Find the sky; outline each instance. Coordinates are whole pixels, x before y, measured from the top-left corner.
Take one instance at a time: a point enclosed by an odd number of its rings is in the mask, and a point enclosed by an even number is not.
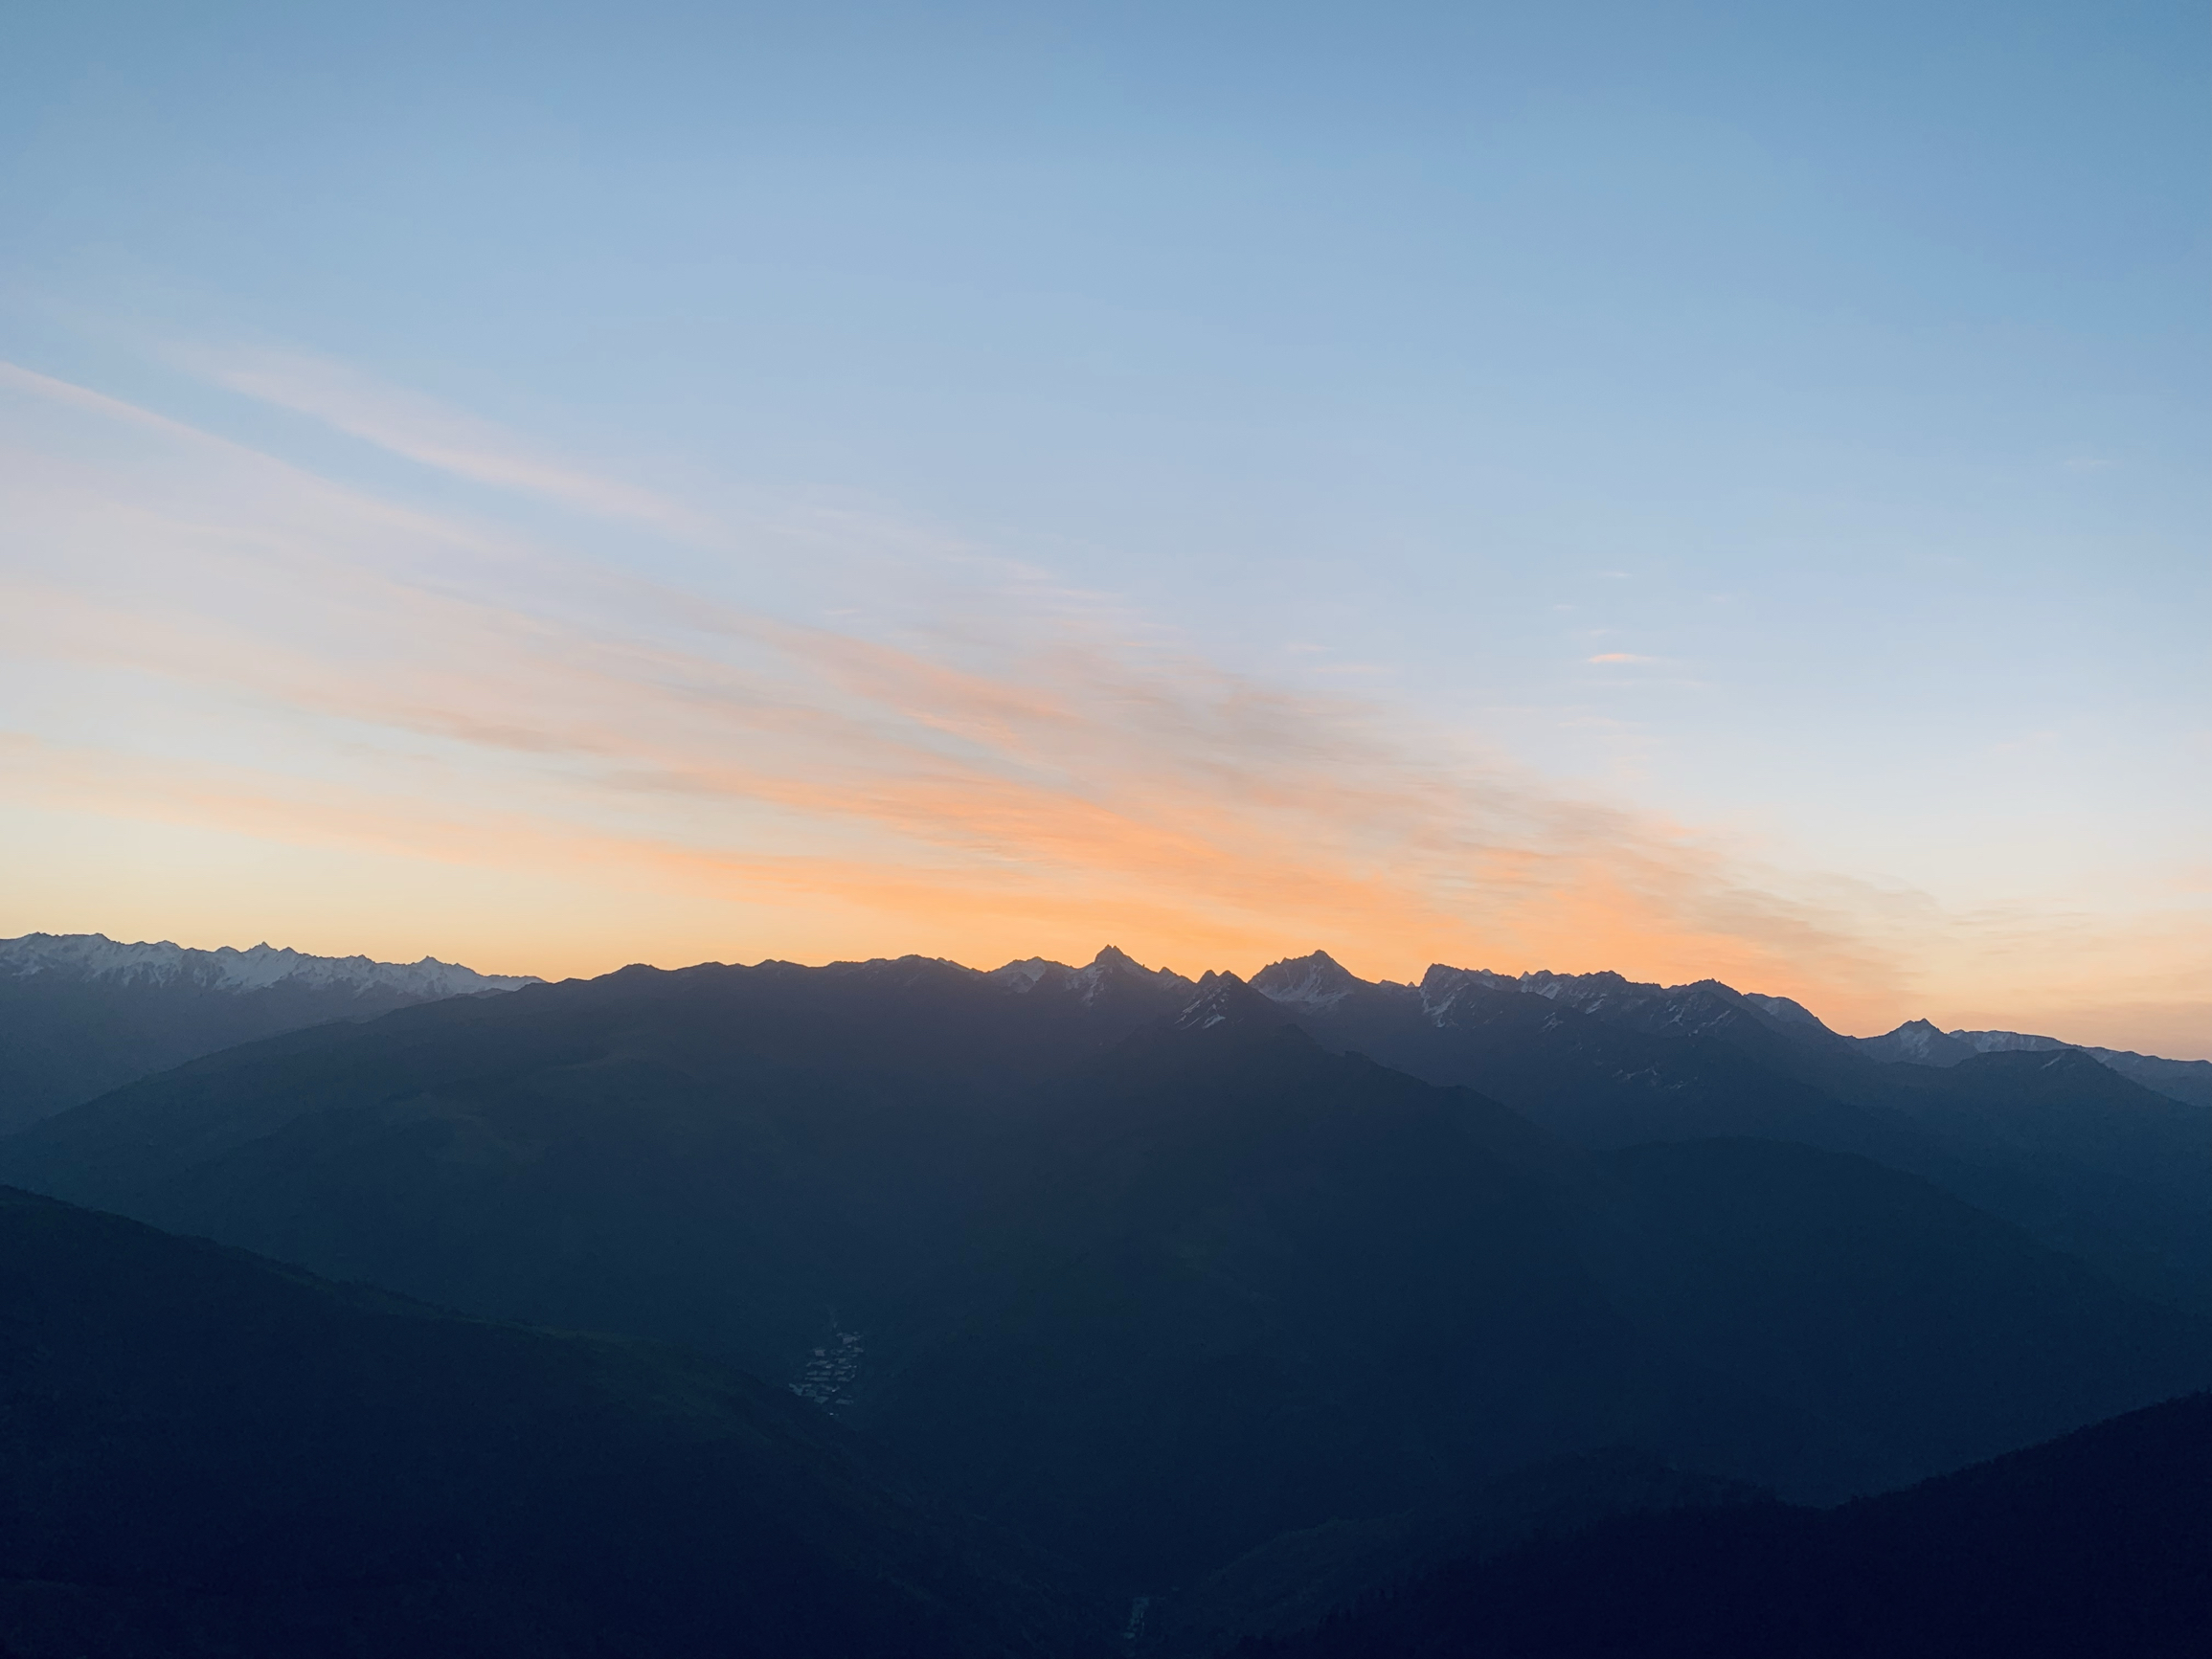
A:
[[[1861,1034],[1914,1018],[2212,1058],[2212,18],[2201,6],[494,5],[42,7],[14,15],[0,64],[0,928],[443,959],[553,976],[696,960],[1088,957],[1105,942],[1192,975],[1323,948],[1366,976],[1414,979],[1428,964],[1622,973],[1788,994]]]

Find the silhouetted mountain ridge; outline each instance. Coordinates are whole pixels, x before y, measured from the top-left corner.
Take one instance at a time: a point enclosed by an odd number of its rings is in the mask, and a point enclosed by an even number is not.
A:
[[[1272,964],[1253,983],[1272,993],[1327,975],[1328,995],[1281,1000],[1283,1010],[1328,1048],[1366,1053],[1433,1082],[1479,1087],[1573,1143],[1595,1148],[1719,1135],[1753,1135],[1847,1151],[1921,1176],[2098,1264],[2142,1291],[2212,1311],[2212,1217],[2199,1196],[2212,1187],[2212,1108],[2144,1088],[2095,1056],[2066,1048],[2083,1063],[2048,1076],[1973,1070],[2002,1056],[1965,1053],[1956,1065],[1884,1062],[1880,1056],[1953,1041],[1931,1027],[1907,1027],[1898,1045],[1845,1039],[1787,999],[1743,996],[1713,980],[1675,987],[1636,984],[1613,974],[1505,975],[1433,965],[1418,986],[1358,981],[1323,956]],[[1987,1096],[1988,1075],[2041,1092],[2032,1135]]]
[[[1957,1029],[1945,1033],[1927,1020],[1912,1020],[1878,1037],[1854,1040],[1864,1052],[1877,1059],[1937,1066],[1956,1065],[1985,1053],[2074,1051],[2085,1055],[2146,1088],[2197,1107],[2212,1107],[2212,1062],[2174,1060],[2089,1045],[2068,1043],[2058,1039],[2011,1031]]]
[[[1083,971],[982,974],[934,960],[651,970],[407,1008],[367,1024],[314,1028],[193,1062],[0,1140],[0,1176],[70,1198],[485,1315],[680,1341],[787,1382],[828,1342],[856,1356],[839,1412],[954,1498],[1135,1591],[1165,1590],[1286,1534],[1432,1505],[1532,1462],[1628,1446],[1684,1467],[1817,1498],[1890,1486],[2201,1382],[2212,1369],[2205,1333],[1912,1176],[1830,1146],[1786,1144],[1799,1127],[1913,1127],[1762,1067],[1714,1032],[1658,1037],[1553,998],[1459,980],[1433,1009],[1417,987],[1353,984],[1322,1013],[1222,974],[1193,983],[1106,957]],[[1646,1120],[1688,1101],[1708,1127],[1691,1135],[1566,1138],[1558,1123]],[[1424,1082],[1413,1062],[1495,1076],[1494,1091]],[[1771,1131],[1764,1141],[1710,1137],[1745,1121]]]

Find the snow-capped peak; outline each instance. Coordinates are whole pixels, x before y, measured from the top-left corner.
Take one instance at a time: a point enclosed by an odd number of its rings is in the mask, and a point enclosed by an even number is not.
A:
[[[1280,960],[1264,969],[1251,980],[1252,988],[1278,1003],[1320,1009],[1329,1008],[1365,984],[1321,950],[1303,957]]]
[[[1019,994],[1032,990],[1050,975],[1068,975],[1073,972],[1064,965],[1042,957],[1033,957],[1006,963],[987,975]]]
[[[1859,1049],[1876,1061],[1936,1066],[1950,1066],[1971,1057],[1975,1050],[1925,1020],[1913,1020],[1879,1036],[1854,1040]]]
[[[1196,984],[1197,997],[1172,1020],[1178,1029],[1207,1029],[1241,1017],[1271,1010],[1271,1003],[1233,973],[1208,971]]]
[[[987,975],[1019,995],[1050,986],[1072,993],[1086,1004],[1095,1001],[1117,982],[1132,980],[1149,986],[1175,989],[1191,986],[1193,982],[1168,969],[1148,969],[1111,944],[1101,949],[1092,962],[1080,970],[1040,956],[1010,962]]]
[[[531,976],[491,975],[427,956],[412,964],[382,963],[362,955],[337,958],[317,956],[262,943],[246,950],[225,947],[211,951],[181,947],[169,941],[123,943],[100,934],[61,935],[32,933],[0,942],[0,976],[22,978],[44,975],[74,982],[151,985],[188,985],[210,991],[246,993],[281,987],[319,990],[384,991],[429,998],[513,989],[537,981]]]

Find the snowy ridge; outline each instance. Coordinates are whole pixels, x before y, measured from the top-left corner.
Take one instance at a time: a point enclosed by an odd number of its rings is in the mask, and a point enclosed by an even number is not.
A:
[[[2212,1062],[2177,1060],[2087,1044],[2075,1044],[2048,1036],[2012,1031],[1953,1029],[1946,1033],[1925,1020],[1909,1021],[1878,1037],[1852,1040],[1863,1052],[1878,1060],[1946,1067],[1987,1053],[2078,1051],[2151,1090],[2189,1103],[2212,1107]]]
[[[1101,949],[1090,965],[1078,970],[1039,956],[1008,963],[986,975],[1020,996],[1047,989],[1072,996],[1088,1006],[1122,985],[1167,989],[1195,988],[1194,982],[1168,969],[1149,970],[1111,944]]]
[[[1633,981],[1616,973],[1562,974],[1540,970],[1513,975],[1433,963],[1415,987],[1361,981],[1322,952],[1273,963],[1253,976],[1250,986],[1292,1014],[1329,1018],[1356,991],[1417,997],[1424,1018],[1442,1028],[1467,1020],[1480,998],[1499,993],[1534,996],[1569,1009],[1653,1035],[1681,1038],[1712,1036],[1771,1056],[1804,1047],[1840,1059],[1853,1054],[1874,1062],[1949,1066],[1990,1052],[2078,1050],[2147,1087],[2181,1101],[2212,1106],[2212,1062],[2173,1060],[2011,1031],[1945,1030],[1919,1019],[1875,1038],[1847,1037],[1832,1029],[1802,1004],[1787,997],[1740,992],[1713,978],[1677,986]]]
[[[1952,1041],[1963,1042],[1976,1053],[2054,1050],[2077,1046],[2054,1038],[2009,1031],[1978,1031],[1955,1029],[1946,1034]]]
[[[1364,984],[1324,952],[1317,951],[1307,956],[1274,963],[1253,978],[1252,987],[1277,1003],[1321,1011],[1333,1007]]]
[[[1768,1049],[1808,1043],[1825,1047],[1845,1042],[1792,998],[1745,994],[1714,979],[1674,986],[1632,981],[1611,971],[1570,975],[1538,970],[1515,975],[1435,964],[1425,973],[1418,990],[1426,1016],[1438,1026],[1452,1025],[1461,1005],[1472,996],[1500,992],[1539,997],[1560,1006],[1657,1036],[1685,1038],[1712,1035]]]
[[[533,976],[490,975],[427,956],[413,964],[382,963],[361,955],[335,958],[315,956],[263,943],[243,951],[226,946],[213,951],[185,948],[169,941],[123,943],[99,934],[56,935],[34,933],[0,941],[0,977],[48,976],[69,982],[155,986],[182,985],[240,994],[281,987],[312,990],[380,991],[429,998],[513,990],[537,981]]]
[[[1230,1021],[1269,1012],[1271,1003],[1233,973],[1208,971],[1196,984],[1197,997],[1171,1021],[1175,1029],[1203,1030]]]
[[[1484,970],[1460,969],[1433,963],[1424,975],[1417,988],[1424,1013],[1431,1021],[1440,1026],[1448,1023],[1455,1009],[1470,991],[1492,990],[1518,992],[1523,988],[1517,978]]]
[[[1977,1050],[1925,1020],[1913,1020],[1879,1036],[1855,1040],[1861,1050],[1879,1062],[1950,1067],[1972,1056]]]

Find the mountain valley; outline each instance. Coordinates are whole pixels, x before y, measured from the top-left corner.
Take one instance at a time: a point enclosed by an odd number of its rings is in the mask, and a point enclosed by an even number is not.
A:
[[[202,1055],[0,1136],[0,1180],[34,1192],[7,1216],[205,1238],[262,1259],[251,1271],[363,1309],[386,1293],[454,1312],[395,1326],[545,1355],[559,1331],[693,1367],[742,1412],[819,1426],[820,1446],[744,1490],[797,1491],[823,1459],[882,1495],[853,1537],[926,1536],[973,1650],[1205,1652],[1277,1639],[1465,1555],[1631,1517],[1856,1501],[2010,1452],[2212,1383],[2206,1112],[2076,1050],[1994,1049],[1945,1066],[1882,1060],[1792,1003],[1703,986],[1432,969],[1419,986],[1359,981],[1322,954],[1191,981],[1106,951],[1080,970],[1033,959],[985,974],[933,959],[653,970],[423,999],[371,1018],[326,1020]],[[436,1631],[463,1630],[479,1595],[558,1619],[506,1581],[443,1596]],[[133,1589],[124,1625],[148,1631],[184,1604]],[[881,1629],[912,1631],[940,1615],[892,1598]],[[346,1590],[362,1628],[410,1627]],[[595,1588],[583,1625],[632,1630]],[[324,1501],[297,1483],[265,1499],[270,1513]],[[455,1434],[496,1420],[457,1395]],[[80,1582],[26,1556],[17,1580]],[[485,1490],[526,1474],[483,1465]],[[922,1569],[857,1566],[903,1584]]]

